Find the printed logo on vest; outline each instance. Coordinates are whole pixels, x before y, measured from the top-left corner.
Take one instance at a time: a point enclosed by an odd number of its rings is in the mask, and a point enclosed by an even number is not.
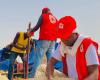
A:
[[[54,16],[50,15],[49,14],[49,18],[50,22],[54,24],[55,22],[56,24],[56,20]]]
[[[59,28],[62,29],[63,29],[64,25],[63,23],[59,23]]]

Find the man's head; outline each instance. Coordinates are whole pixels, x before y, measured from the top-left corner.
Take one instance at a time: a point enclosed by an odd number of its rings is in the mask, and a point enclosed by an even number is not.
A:
[[[69,45],[71,45],[72,41],[73,43],[73,38],[74,38],[76,34],[72,34],[73,32],[76,28],[76,22],[74,18],[70,16],[66,16],[64,17],[59,20],[59,24],[57,25],[59,25],[58,30],[58,38],[59,38],[65,43]],[[68,42],[65,42],[66,41]]]
[[[47,13],[51,13],[49,8],[46,7],[42,9],[42,14]]]
[[[62,17],[59,21],[58,26],[58,38],[60,38],[67,39],[72,33],[76,28],[76,22],[74,18],[70,16],[64,16],[66,17]]]
[[[69,46],[73,46],[78,37],[79,34],[77,33],[72,33],[67,39],[63,39],[62,37],[61,41],[66,45]]]

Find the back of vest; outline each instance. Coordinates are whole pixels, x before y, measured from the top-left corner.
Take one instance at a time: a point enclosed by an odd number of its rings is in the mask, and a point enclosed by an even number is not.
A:
[[[26,47],[28,44],[28,38],[24,39],[24,32],[21,32],[19,33],[20,35],[16,44],[17,46],[22,47]],[[11,51],[19,53],[26,53],[26,50],[21,50],[15,47],[14,46],[11,50]]]
[[[57,34],[57,19],[51,14],[42,14],[43,19],[42,24],[40,27],[40,31],[39,38],[41,40],[56,40]]]

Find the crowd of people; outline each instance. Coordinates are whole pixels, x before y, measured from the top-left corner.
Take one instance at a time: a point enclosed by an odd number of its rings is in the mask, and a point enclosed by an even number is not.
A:
[[[31,38],[38,29],[40,29],[39,34],[39,38],[36,44],[34,53],[33,64],[34,62],[33,67],[31,71],[32,73],[28,75],[28,77],[29,78],[34,78],[35,75],[38,67],[41,63],[43,57],[46,53],[47,63],[47,65],[45,73],[48,79],[49,80],[53,80],[54,67],[57,62],[61,61],[62,63],[63,64],[58,66],[61,68],[59,71],[65,74],[68,79],[68,77],[71,78],[73,80],[100,80],[100,75],[99,64],[100,66],[98,55],[99,57],[98,50],[98,43],[89,37],[84,36],[80,34],[76,31],[77,27],[77,23],[73,16],[65,16],[58,20],[52,13],[50,9],[48,8],[43,8],[41,14],[37,23],[35,27],[26,32],[18,32],[15,37],[11,45],[10,46],[10,52],[11,50],[10,58],[9,58],[11,63],[10,64],[8,72],[8,79],[11,80],[12,80],[13,71],[13,67],[15,60],[18,55],[22,58],[23,64],[24,66],[28,66],[25,64],[27,63],[26,60],[25,55],[30,52],[27,52],[27,50],[31,48],[28,46],[34,44]],[[57,39],[61,39],[60,40],[55,50],[55,46]],[[27,77],[26,75],[25,75],[24,76],[26,79]],[[24,70],[25,72],[26,74],[27,70]]]

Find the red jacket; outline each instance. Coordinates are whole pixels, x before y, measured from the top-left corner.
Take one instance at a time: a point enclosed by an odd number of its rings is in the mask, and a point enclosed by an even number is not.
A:
[[[42,40],[56,40],[57,36],[57,19],[51,14],[42,14],[43,20],[43,21],[40,27],[39,39]]]
[[[87,49],[91,43],[95,44],[93,45],[97,47],[95,48],[98,50],[98,44],[90,39],[89,38],[85,38],[80,45],[77,50],[76,57],[76,68],[78,75],[78,80],[82,80],[88,76],[88,72],[86,62],[85,56]],[[65,59],[67,58],[63,57],[62,56],[63,65],[64,63],[63,67],[63,71],[66,75],[67,73],[67,63]],[[100,80],[100,73],[99,75],[99,79],[97,80]],[[97,51],[97,55],[98,55],[98,51]],[[65,63],[66,63],[66,64],[65,65]],[[99,68],[99,67],[98,66],[98,68]]]

